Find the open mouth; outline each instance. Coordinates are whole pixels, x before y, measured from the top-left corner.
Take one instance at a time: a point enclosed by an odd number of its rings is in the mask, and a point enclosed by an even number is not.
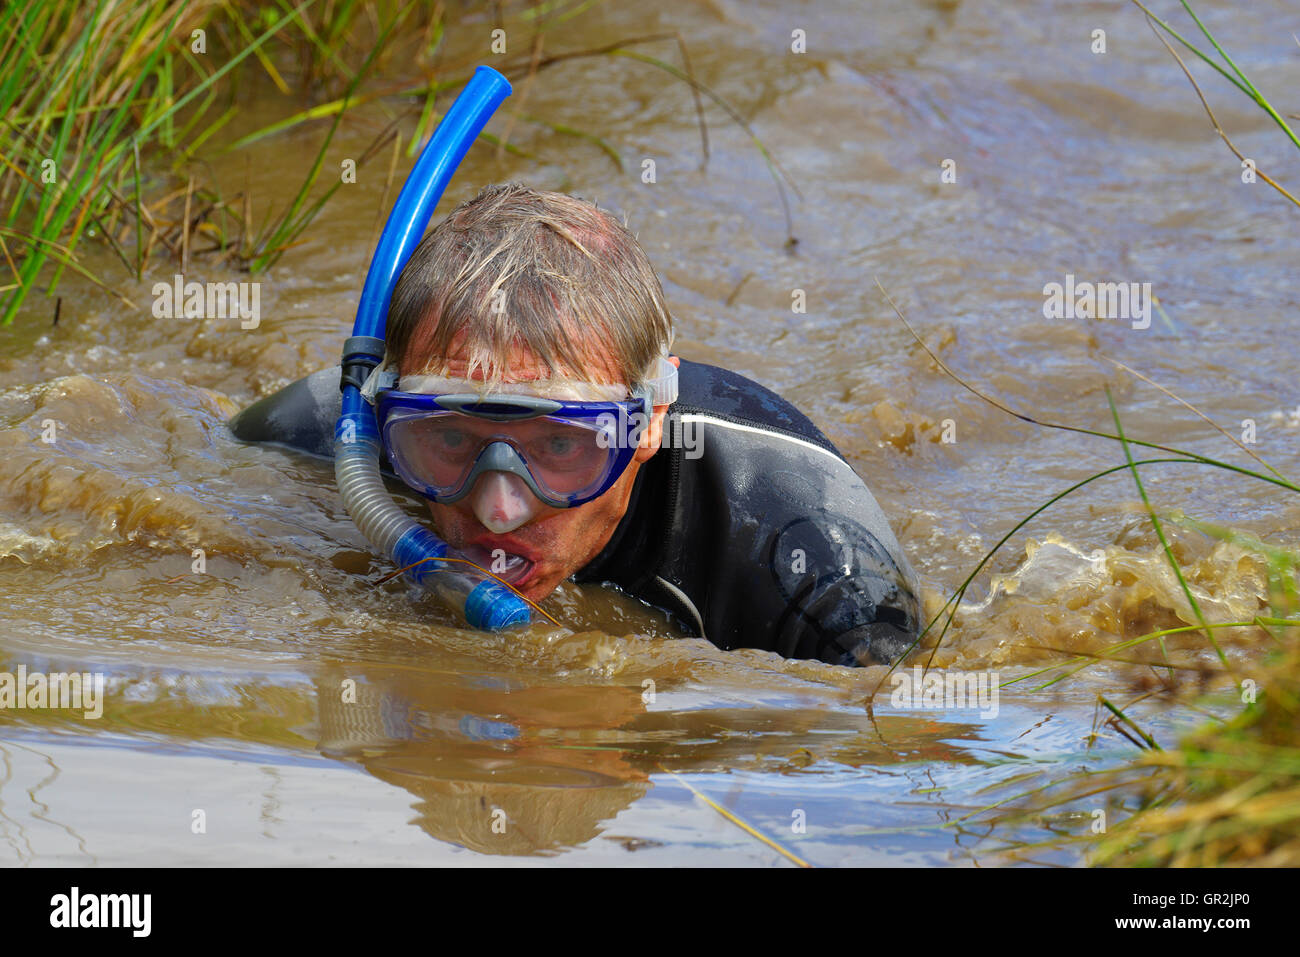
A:
[[[490,549],[481,545],[470,545],[461,550],[464,557],[474,562],[503,581],[518,587],[530,577],[535,566],[535,562],[520,555],[513,554],[501,548]]]

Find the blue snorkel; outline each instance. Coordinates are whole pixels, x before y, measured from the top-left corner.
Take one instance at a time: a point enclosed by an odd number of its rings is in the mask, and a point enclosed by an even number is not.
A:
[[[365,281],[352,334],[343,346],[342,411],[335,430],[334,452],[337,484],[347,511],[366,538],[403,569],[423,561],[406,573],[418,583],[427,584],[463,614],[470,627],[491,631],[530,621],[528,603],[491,577],[459,562],[428,561],[457,556],[446,544],[397,506],[387,491],[378,465],[381,446],[374,410],[360,392],[366,380],[385,357],[385,322],[395,282],[421,239],[438,202],[469,147],[512,88],[499,72],[481,65],[437,127],[404,184],[380,238]]]

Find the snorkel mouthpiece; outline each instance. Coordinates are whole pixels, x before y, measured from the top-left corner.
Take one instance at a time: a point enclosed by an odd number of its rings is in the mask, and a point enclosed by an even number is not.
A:
[[[493,69],[481,65],[445,116],[421,154],[400,193],[384,229],[368,271],[352,334],[343,347],[342,411],[335,430],[335,476],[344,505],[365,538],[405,569],[413,580],[430,585],[447,602],[462,611],[469,626],[491,631],[530,621],[529,604],[489,576],[461,562],[438,561],[459,557],[448,545],[398,507],[387,492],[379,466],[380,440],[374,410],[362,395],[360,386],[383,360],[386,318],[395,282],[420,239],[449,180],[475,138],[511,90],[509,82]]]

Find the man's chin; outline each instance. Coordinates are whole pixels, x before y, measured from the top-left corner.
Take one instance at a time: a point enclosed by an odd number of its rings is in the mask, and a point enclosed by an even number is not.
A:
[[[521,582],[512,586],[522,596],[535,603],[539,603],[552,594],[563,578],[551,573],[543,575],[530,575]]]

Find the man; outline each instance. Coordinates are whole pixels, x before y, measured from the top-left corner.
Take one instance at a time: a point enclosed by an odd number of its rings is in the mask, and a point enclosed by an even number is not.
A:
[[[674,328],[657,275],[631,233],[608,214],[576,198],[513,184],[491,187],[452,212],[416,248],[394,288],[387,320],[386,358],[368,386],[386,385],[378,404],[389,466],[428,501],[432,526],[442,539],[486,566],[496,561],[510,583],[530,600],[540,601],[565,579],[609,583],[673,614],[683,628],[723,648],[756,647],[790,656],[850,665],[895,661],[915,640],[918,625],[915,576],[873,496],[836,449],[806,417],[776,394],[733,372],[668,356]],[[328,456],[339,411],[338,369],[321,371],[257,403],[231,421],[233,433],[244,440],[276,442]]]

